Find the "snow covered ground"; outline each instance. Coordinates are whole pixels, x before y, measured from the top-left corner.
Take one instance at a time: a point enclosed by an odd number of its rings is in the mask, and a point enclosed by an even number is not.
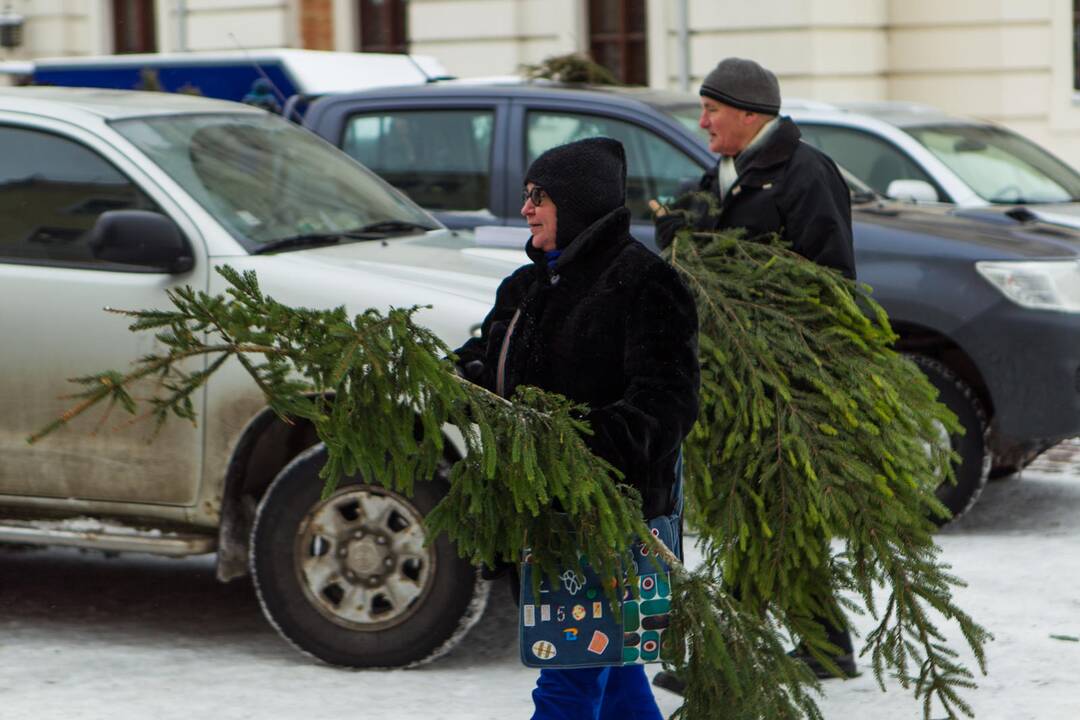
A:
[[[528,718],[535,672],[518,665],[513,604],[504,586],[495,587],[487,614],[460,648],[434,665],[411,671],[356,672],[325,667],[295,652],[264,622],[248,583],[217,584],[210,558],[172,560],[143,556],[108,557],[66,549],[34,550],[0,549],[0,720],[184,720],[382,718],[402,720]],[[1051,720],[1080,718],[1080,574],[1080,444],[1061,445],[1018,478],[992,483],[970,514],[939,535],[945,558],[971,586],[962,591],[961,604],[997,636],[989,649],[989,673],[968,696],[979,718],[990,720]],[[899,686],[881,694],[868,671],[852,681],[826,681],[820,705],[828,719],[912,720],[921,716],[921,709]],[[662,709],[669,714],[678,707],[678,697],[657,690]],[[858,619],[857,626],[865,630],[871,623]],[[960,647],[956,632],[949,639]]]

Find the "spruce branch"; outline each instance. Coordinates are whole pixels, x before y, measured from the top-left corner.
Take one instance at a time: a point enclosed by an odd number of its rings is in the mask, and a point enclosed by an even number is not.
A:
[[[701,216],[716,211],[712,198],[700,196],[681,201],[689,227],[679,231],[666,255],[698,299],[703,398],[698,421],[685,445],[687,497],[707,561],[746,611],[760,618],[773,618],[781,630],[797,638],[823,664],[838,672],[816,616],[843,626],[842,610],[869,613],[879,621],[864,645],[880,687],[889,674],[922,700],[927,718],[934,700],[953,718],[972,712],[959,693],[974,687],[972,672],[960,663],[936,624],[943,620],[957,625],[979,668],[985,674],[984,646],[992,637],[955,603],[952,592],[963,585],[938,558],[929,517],[947,514],[933,493],[939,482],[952,482],[952,450],[940,442],[941,431],[963,432],[953,414],[936,401],[937,393],[914,364],[892,349],[896,336],[867,288],[799,257],[778,237],[745,241],[741,232],[699,232],[692,229]],[[873,601],[882,589],[888,596],[880,619]]]
[[[784,652],[787,638],[798,637],[828,665],[828,646],[814,616],[840,620],[840,604],[880,619],[865,643],[879,680],[891,673],[927,703],[938,699],[951,716],[971,711],[959,695],[973,680],[932,622],[932,612],[959,624],[982,669],[988,634],[955,605],[951,591],[961,583],[938,560],[926,514],[945,511],[932,495],[936,483],[948,478],[951,453],[937,442],[939,428],[958,428],[916,367],[890,350],[894,337],[882,312],[862,289],[800,259],[779,243],[744,242],[738,236],[683,232],[669,256],[698,299],[701,320],[702,410],[685,448],[688,498],[703,539],[704,564],[693,573],[669,556],[675,600],[665,660],[680,668],[690,685],[680,718],[712,718],[717,707],[732,707],[732,717],[819,718],[814,677]],[[235,356],[283,419],[308,419],[328,450],[322,478],[329,493],[341,477],[356,474],[409,496],[414,479],[434,476],[444,456],[442,427],[456,426],[464,438],[466,457],[451,468],[448,494],[426,517],[429,539],[445,531],[463,556],[481,564],[515,559],[529,546],[541,577],[557,578],[568,566],[587,561],[601,577],[615,578],[608,600],[622,594],[617,582],[634,574],[624,551],[633,538],[642,538],[663,555],[641,519],[640,500],[610,465],[588,452],[584,407],[535,388],[521,387],[510,401],[460,379],[443,342],[412,319],[419,308],[360,313],[287,307],[262,294],[254,274],[220,268],[229,290],[213,296],[187,288],[170,293],[173,311],[128,312],[134,330],[152,331],[165,350],[139,359],[128,373],[109,371],[76,379],[85,388],[73,410],[29,439],[34,442],[103,400],[135,413],[132,384],[156,377],[160,394],[149,401],[157,415],[195,420],[190,398],[227,359]],[[181,363],[199,356],[208,358],[205,371],[186,372]],[[882,588],[888,598],[880,618],[873,601]]]

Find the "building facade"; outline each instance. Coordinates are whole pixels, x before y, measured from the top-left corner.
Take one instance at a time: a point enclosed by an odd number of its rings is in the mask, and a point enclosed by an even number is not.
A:
[[[685,0],[5,0],[0,5],[26,17],[23,45],[6,53],[5,59],[126,52],[288,47],[335,50],[406,51],[436,56],[451,72],[462,77],[511,74],[552,54],[589,51],[624,80],[664,88],[695,87],[720,57],[735,55],[754,58],[778,72],[785,96],[827,101],[900,100],[929,103],[949,111],[999,121],[1051,148],[1075,165],[1080,165],[1080,0]]]

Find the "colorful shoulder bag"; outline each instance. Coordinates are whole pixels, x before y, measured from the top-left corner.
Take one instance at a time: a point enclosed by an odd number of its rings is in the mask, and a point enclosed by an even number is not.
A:
[[[545,668],[575,668],[639,664],[660,662],[664,632],[669,623],[671,606],[670,570],[661,560],[662,572],[658,570],[647,546],[639,542],[633,545],[632,552],[638,575],[638,597],[628,590],[621,602],[621,620],[616,618],[602,588],[600,579],[586,564],[581,570],[567,570],[560,578],[559,587],[553,588],[546,577],[541,579],[539,603],[532,590],[533,566],[527,551],[521,567],[519,614],[520,657],[526,666]],[[678,515],[657,517],[649,522],[651,533],[679,554]]]

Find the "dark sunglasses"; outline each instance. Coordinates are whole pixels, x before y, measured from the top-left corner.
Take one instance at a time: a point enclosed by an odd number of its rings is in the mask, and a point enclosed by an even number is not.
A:
[[[534,186],[532,190],[524,189],[522,191],[521,200],[523,205],[527,200],[531,200],[534,206],[538,207],[542,205],[542,202],[546,195],[540,186]]]

